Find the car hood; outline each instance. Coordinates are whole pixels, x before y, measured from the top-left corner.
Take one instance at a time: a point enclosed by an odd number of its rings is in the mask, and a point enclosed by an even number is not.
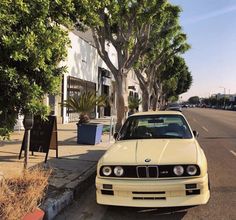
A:
[[[135,140],[119,141],[114,144],[104,155],[102,159],[103,163],[109,165],[117,165],[148,164],[196,164],[198,159],[198,145],[195,139],[175,140],[169,139],[168,140],[164,139],[147,139],[145,140]],[[145,162],[146,158],[150,160],[150,162]]]

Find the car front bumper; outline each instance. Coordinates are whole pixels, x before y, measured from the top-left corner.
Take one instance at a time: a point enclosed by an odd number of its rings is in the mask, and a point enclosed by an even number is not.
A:
[[[208,183],[208,174],[203,177],[199,178],[167,180],[138,180],[140,179],[130,180],[127,179],[121,180],[96,177],[96,189],[97,202],[98,204],[119,206],[140,207],[168,207],[187,206],[191,206],[205,204],[207,203],[210,197],[210,193]],[[189,187],[192,189],[185,189]]]

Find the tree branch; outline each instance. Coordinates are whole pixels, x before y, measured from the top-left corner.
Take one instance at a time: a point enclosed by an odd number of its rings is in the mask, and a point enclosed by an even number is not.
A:
[[[95,43],[98,53],[103,60],[106,64],[109,69],[110,69],[113,74],[113,75],[117,80],[118,70],[111,61],[107,52],[105,48],[106,42],[105,36],[96,28],[91,30],[93,31],[92,32]]]
[[[139,82],[141,85],[141,86],[145,87],[146,85],[146,83],[144,75],[142,74],[143,72],[138,69],[136,69],[134,70]]]

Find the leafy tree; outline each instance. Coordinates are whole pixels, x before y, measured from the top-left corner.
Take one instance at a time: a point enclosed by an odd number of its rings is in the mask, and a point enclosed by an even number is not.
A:
[[[202,99],[202,103],[203,103],[207,105],[213,106],[217,106],[218,105],[218,101],[216,97],[214,96],[210,96],[212,97]]]
[[[170,103],[173,103],[178,101],[179,100],[179,96],[171,96],[169,99]]]
[[[188,101],[190,104],[199,104],[200,102],[200,98],[197,96],[193,96],[189,98]]]
[[[125,106],[124,95],[126,92],[125,84],[126,85],[127,74],[139,57],[146,49],[150,34],[150,28],[154,21],[161,17],[163,13],[163,9],[167,3],[167,0],[146,0],[142,1],[126,0],[106,0],[102,1],[94,0],[80,0],[82,7],[79,7],[79,12],[81,9],[86,16],[80,17],[80,25],[81,22],[90,27],[91,27],[96,46],[99,54],[111,71],[116,81],[117,107],[117,129],[121,126],[124,115]],[[118,60],[118,65],[115,66],[108,54],[107,49],[108,44],[113,46],[117,52]]]
[[[192,83],[192,76],[190,72],[189,71],[184,59],[182,57],[178,56],[174,56],[173,58],[173,62],[171,63],[167,63],[165,70],[162,72],[160,77],[162,85],[162,89],[161,92],[163,97],[164,95],[164,101],[168,101],[171,97],[176,97],[181,94],[188,91]]]
[[[160,75],[164,68],[166,68],[167,63],[173,63],[173,57],[174,55],[183,53],[191,47],[186,43],[186,35],[182,31],[179,22],[178,17],[180,12],[180,8],[176,6],[170,4],[166,4],[164,9],[163,16],[155,21],[151,28],[150,36],[151,34],[150,40],[148,44],[148,49],[139,59],[135,66],[135,72],[139,81],[140,87],[142,91],[143,109],[145,111],[149,110],[150,102],[150,96],[153,95],[153,107],[155,108],[158,99],[161,81]],[[172,84],[174,81],[172,78]]]
[[[226,96],[219,99],[217,99],[217,96],[212,96],[208,98],[203,98],[201,102],[205,104],[210,106],[221,107],[229,106],[234,103],[231,100],[230,102],[230,98]]]
[[[34,0],[28,1],[20,0],[16,1],[10,0],[2,0],[0,3],[0,68],[0,125],[0,136],[8,133],[13,128],[17,115],[29,112],[36,114],[47,114],[47,108],[42,104],[42,100],[45,94],[53,94],[57,93],[60,86],[60,76],[66,69],[59,66],[60,61],[64,60],[67,54],[67,47],[69,44],[69,40],[67,36],[67,32],[61,25],[69,25],[74,6],[71,0],[56,1],[50,0]]]

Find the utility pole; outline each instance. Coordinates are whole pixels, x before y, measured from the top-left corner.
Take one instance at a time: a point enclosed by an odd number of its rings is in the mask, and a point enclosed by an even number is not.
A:
[[[224,89],[224,95],[223,98],[224,96],[223,101],[223,108],[225,109],[226,95],[226,88],[222,86],[219,87]]]
[[[226,97],[226,88],[224,88],[224,110],[225,108],[225,103],[226,99],[225,101]]]

